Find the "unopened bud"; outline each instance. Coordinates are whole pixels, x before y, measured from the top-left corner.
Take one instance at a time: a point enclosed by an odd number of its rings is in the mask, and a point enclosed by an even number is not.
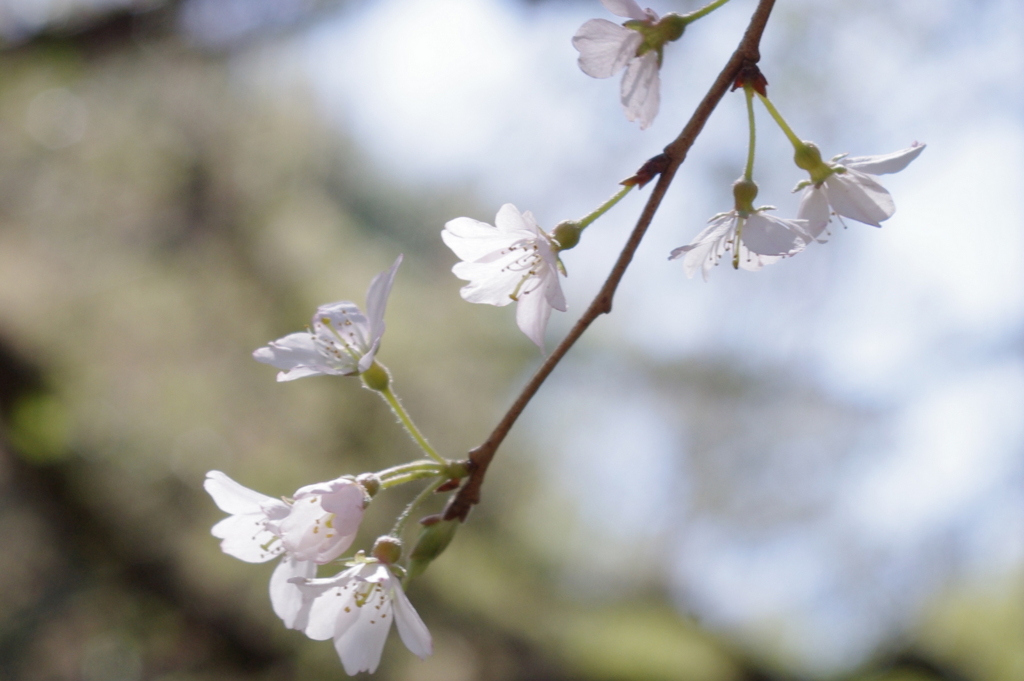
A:
[[[402,544],[400,540],[395,537],[389,536],[383,536],[378,538],[370,554],[382,563],[390,565],[395,563],[401,558],[402,548]]]
[[[437,558],[447,548],[455,534],[459,524],[458,520],[442,520],[440,516],[427,516],[420,521],[423,527],[410,556],[408,567],[408,574],[410,578],[418,576],[424,572],[431,562]]]
[[[373,364],[365,371],[360,374],[363,384],[370,389],[378,392],[382,392],[388,388],[390,377],[387,370],[377,362],[373,362]]]
[[[558,250],[567,250],[573,248],[579,243],[581,232],[582,231],[578,222],[570,221],[564,221],[556,226],[552,232],[552,237],[557,243]]]

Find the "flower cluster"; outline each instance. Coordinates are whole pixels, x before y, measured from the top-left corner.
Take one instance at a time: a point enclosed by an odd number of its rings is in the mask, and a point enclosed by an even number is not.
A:
[[[642,130],[650,126],[660,107],[660,73],[665,45],[680,38],[689,22],[704,14],[699,12],[684,17],[674,13],[661,17],[651,9],[643,9],[633,0],[600,0],[611,13],[628,20],[621,25],[599,18],[590,20],[583,24],[572,39],[572,44],[580,54],[578,60],[579,67],[586,74],[595,78],[610,78],[625,69],[620,90],[620,100],[629,121],[638,121]]]
[[[387,304],[402,255],[369,283],[364,310],[347,299],[319,306],[305,331],[288,334],[253,352],[254,359],[278,368],[278,382],[318,375],[359,376],[363,386],[380,395],[427,458],[356,476],[348,475],[301,487],[289,498],[275,499],[243,486],[220,471],[209,471],[203,486],[227,517],[211,528],[224,552],[246,562],[261,563],[280,558],[269,581],[270,604],[283,623],[315,640],[331,639],[347,674],[376,671],[393,620],[405,646],[420,659],[432,654],[431,636],[403,589],[446,549],[466,512],[451,510],[466,500],[457,496],[445,514],[422,517],[419,539],[407,553],[400,538],[411,515],[436,492],[456,491],[465,477],[472,476],[462,490],[467,498],[477,494],[488,461],[453,461],[439,456],[413,422],[392,388],[390,372],[379,361]],[[681,259],[688,278],[700,271],[704,280],[727,253],[735,269],[755,270],[799,253],[821,238],[834,216],[878,226],[895,213],[894,201],[875,176],[902,170],[925,149],[921,143],[885,156],[855,157],[838,156],[825,163],[816,145],[797,138],[766,95],[767,80],[749,63],[742,68],[735,87],[743,86],[749,119],[749,148],[743,175],[733,184],[733,210],[715,215],[693,241],[672,251],[669,259]],[[465,301],[502,307],[515,301],[517,327],[542,350],[552,310],[567,310],[561,279],[567,273],[560,254],[579,245],[583,231],[632,191],[661,173],[666,188],[673,162],[668,151],[651,159],[609,199],[583,218],[561,222],[548,232],[541,228],[532,213],[504,203],[491,225],[465,216],[446,222],[440,237],[460,260],[451,271],[465,283],[459,292]],[[628,119],[647,129],[659,110],[660,69],[666,44],[679,39],[688,25],[729,1],[714,0],[694,13],[661,17],[631,0],[600,0],[610,12],[627,20],[621,25],[602,19],[587,20],[572,39],[585,74],[606,79],[624,70],[620,98]],[[793,145],[795,164],[810,174],[794,191],[803,191],[796,219],[771,215],[772,206],[754,207],[755,93]],[[346,558],[373,498],[385,489],[425,480],[430,481],[398,517],[390,533],[376,540],[368,556],[363,550]],[[610,309],[611,295],[654,210],[637,227],[600,296],[576,330]],[[549,369],[579,333],[569,337],[545,368]],[[319,576],[320,566],[334,566],[334,575]],[[494,450],[501,438],[487,441]]]
[[[219,508],[231,515],[214,526],[211,534],[221,539],[222,551],[247,562],[265,562],[279,555],[283,558],[271,576],[269,591],[273,609],[288,628],[300,630],[314,640],[332,639],[346,672],[351,675],[377,669],[391,620],[395,620],[402,640],[412,652],[423,659],[432,653],[431,636],[395,578],[390,564],[378,558],[365,559],[359,555],[351,568],[329,578],[315,579],[317,566],[331,563],[352,545],[370,498],[367,487],[349,476],[300,488],[290,500],[277,500],[245,487],[218,471],[209,471],[204,486]]]

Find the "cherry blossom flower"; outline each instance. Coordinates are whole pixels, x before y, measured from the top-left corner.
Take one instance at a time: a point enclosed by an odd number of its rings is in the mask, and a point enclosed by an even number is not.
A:
[[[660,82],[659,73],[664,43],[681,37],[685,23],[679,15],[671,14],[662,19],[651,9],[642,10],[635,0],[601,0],[603,5],[614,14],[629,19],[623,26],[604,19],[592,19],[583,24],[571,41],[580,54],[578,62],[583,73],[595,78],[609,78],[625,68],[619,95],[629,121],[639,120],[641,129],[647,129],[658,112],[660,101]]]
[[[457,277],[470,282],[461,289],[460,294],[468,302],[503,306],[517,301],[516,325],[531,340],[543,350],[546,326],[552,309],[566,311],[566,304],[559,280],[558,245],[539,227],[531,212],[520,213],[513,204],[504,204],[497,213],[494,226],[466,217],[457,218],[446,223],[442,236],[445,244],[463,261],[455,265],[452,271]]]
[[[316,565],[333,561],[352,544],[369,498],[364,487],[349,477],[300,488],[291,504],[265,495],[240,485],[222,472],[214,470],[207,473],[204,487],[219,508],[231,515],[213,526],[211,533],[222,541],[221,548],[225,553],[250,563],[266,562],[279,555],[284,556],[270,579],[270,597],[275,612],[289,628],[293,628],[303,603],[302,593],[291,580],[316,576]]]
[[[372,365],[385,330],[384,313],[395,275],[402,260],[401,254],[389,269],[377,275],[368,288],[365,316],[356,304],[350,301],[341,301],[320,306],[312,317],[311,330],[290,334],[254,351],[253,358],[283,370],[277,375],[277,381],[288,381],[303,377],[322,374],[335,375],[356,375],[367,371]]]
[[[391,621],[395,621],[401,639],[410,651],[422,659],[432,654],[432,640],[429,632],[403,591],[400,583],[388,565],[375,559],[358,556],[354,565],[331,578],[292,580],[306,597],[306,609],[298,626],[313,640],[332,640],[347,674],[354,675],[362,671],[374,672],[378,666]]]
[[[919,156],[926,146],[915,142],[911,147],[886,155],[846,158],[846,154],[834,157],[829,165],[822,162],[818,153],[818,163],[809,168],[812,179],[799,184],[797,189],[804,188],[797,217],[808,221],[808,234],[818,239],[829,223],[833,214],[878,227],[895,213],[895,205],[889,192],[876,181],[876,175],[898,172]],[[806,145],[814,153],[818,152],[812,145]]]
[[[750,212],[734,210],[716,215],[710,219],[707,227],[688,245],[674,249],[669,256],[670,260],[682,257],[686,275],[691,278],[700,268],[705,282],[709,279],[710,270],[719,262],[726,251],[733,250],[733,266],[751,271],[756,271],[785,257],[802,251],[810,239],[806,232],[807,221],[799,219],[780,219],[764,212],[774,208],[766,205]]]

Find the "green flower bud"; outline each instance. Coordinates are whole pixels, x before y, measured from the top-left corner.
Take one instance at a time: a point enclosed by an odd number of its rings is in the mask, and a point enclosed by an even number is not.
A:
[[[440,516],[435,515],[427,517],[421,520],[422,529],[410,556],[408,567],[408,577],[412,578],[421,575],[433,560],[437,558],[447,548],[455,534],[459,524],[459,520],[442,520]]]
[[[387,370],[376,361],[368,369],[360,374],[364,386],[374,391],[381,392],[388,388],[390,377]]]
[[[381,562],[390,565],[395,563],[400,559],[402,550],[402,542],[395,537],[389,536],[382,536],[377,539],[371,552],[372,556]]]
[[[564,221],[555,227],[551,235],[557,244],[557,250],[561,251],[570,249],[575,247],[579,242],[582,230],[578,222],[572,221]]]

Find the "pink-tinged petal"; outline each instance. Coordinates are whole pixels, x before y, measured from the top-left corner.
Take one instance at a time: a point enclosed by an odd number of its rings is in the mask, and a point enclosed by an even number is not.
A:
[[[219,509],[232,515],[262,513],[264,503],[269,502],[282,503],[277,500],[248,488],[235,481],[221,471],[214,470],[207,473],[204,483],[204,488],[210,495]]]
[[[385,330],[384,316],[387,303],[398,268],[402,262],[403,256],[399,255],[389,269],[379,274],[372,280],[367,293],[366,312],[369,322],[369,331],[370,345],[375,346],[379,341]]]
[[[316,573],[316,566],[313,562],[296,560],[293,556],[285,555],[272,574],[269,585],[270,598],[274,612],[284,623],[288,629],[303,629],[296,624],[304,605],[303,592],[293,580],[298,579],[306,579],[314,577]]]
[[[399,635],[406,647],[415,655],[422,660],[432,654],[432,639],[428,629],[413,607],[404,593],[399,582],[395,580],[393,586],[394,590],[392,598],[394,606],[394,615]]]
[[[831,211],[828,200],[823,187],[816,187],[812,185],[804,189],[796,217],[806,221],[806,229],[809,236],[820,241],[820,236],[825,230],[831,219]]]
[[[625,109],[627,119],[631,121],[639,121],[641,130],[646,129],[658,113],[660,101],[660,84],[657,52],[650,51],[630,62],[621,84],[621,102]]]
[[[323,579],[312,579],[298,584],[309,606],[303,631],[312,640],[326,640],[334,637],[339,622],[348,623],[354,622],[358,617],[359,608],[355,604],[355,587],[360,583],[355,577],[361,569],[361,565],[346,570],[332,577]]]
[[[378,667],[389,630],[392,617],[392,610],[390,604],[375,612],[375,620],[371,625],[367,608],[359,608],[359,623],[349,627],[343,634],[335,636],[334,646],[347,674],[351,676],[363,671],[374,673]]]
[[[266,528],[266,518],[259,514],[231,515],[214,525],[211,530],[212,535],[222,540],[220,545],[223,552],[248,563],[263,563],[284,552],[284,548],[276,536]]]
[[[586,75],[596,78],[608,78],[619,72],[636,56],[636,52],[644,39],[639,32],[603,19],[592,19],[583,24],[572,40],[572,44],[579,52],[578,65]]]
[[[360,569],[359,576],[367,581],[360,584],[355,580],[355,588],[360,590],[373,589],[362,606],[354,608],[357,612],[355,620],[337,620],[334,636],[335,648],[347,673],[352,675],[361,671],[374,672],[379,664],[381,655],[393,617],[391,594],[394,580],[385,566],[369,564]]]
[[[350,534],[357,531],[362,520],[366,502],[366,493],[364,488],[353,481],[343,479],[335,482],[331,489],[323,494],[321,498],[321,505],[324,510],[335,515],[333,524],[336,530],[343,534]]]
[[[911,147],[885,155],[847,158],[840,163],[844,166],[862,173],[876,175],[894,173],[902,170],[920,155],[926,145],[915,142]]]
[[[320,499],[317,495],[296,500],[288,517],[282,520],[278,525],[282,543],[287,551],[299,560],[314,561],[318,559],[321,547],[328,534],[332,539],[335,535],[325,524],[327,515],[320,505]]]
[[[765,213],[758,212],[753,214],[744,222],[741,238],[744,246],[755,254],[765,256],[787,256],[803,251],[809,239],[805,232],[807,224],[806,220],[784,220]]]
[[[548,302],[543,286],[538,286],[530,290],[520,291],[516,314],[516,322],[521,331],[543,351],[544,347],[544,336],[552,308]]]
[[[890,193],[870,176],[848,168],[845,173],[832,175],[825,180],[824,187],[830,205],[835,213],[863,223],[879,227],[881,222],[892,216],[896,209]]]
[[[649,20],[650,16],[633,0],[600,0],[607,10],[618,16],[641,21]]]

